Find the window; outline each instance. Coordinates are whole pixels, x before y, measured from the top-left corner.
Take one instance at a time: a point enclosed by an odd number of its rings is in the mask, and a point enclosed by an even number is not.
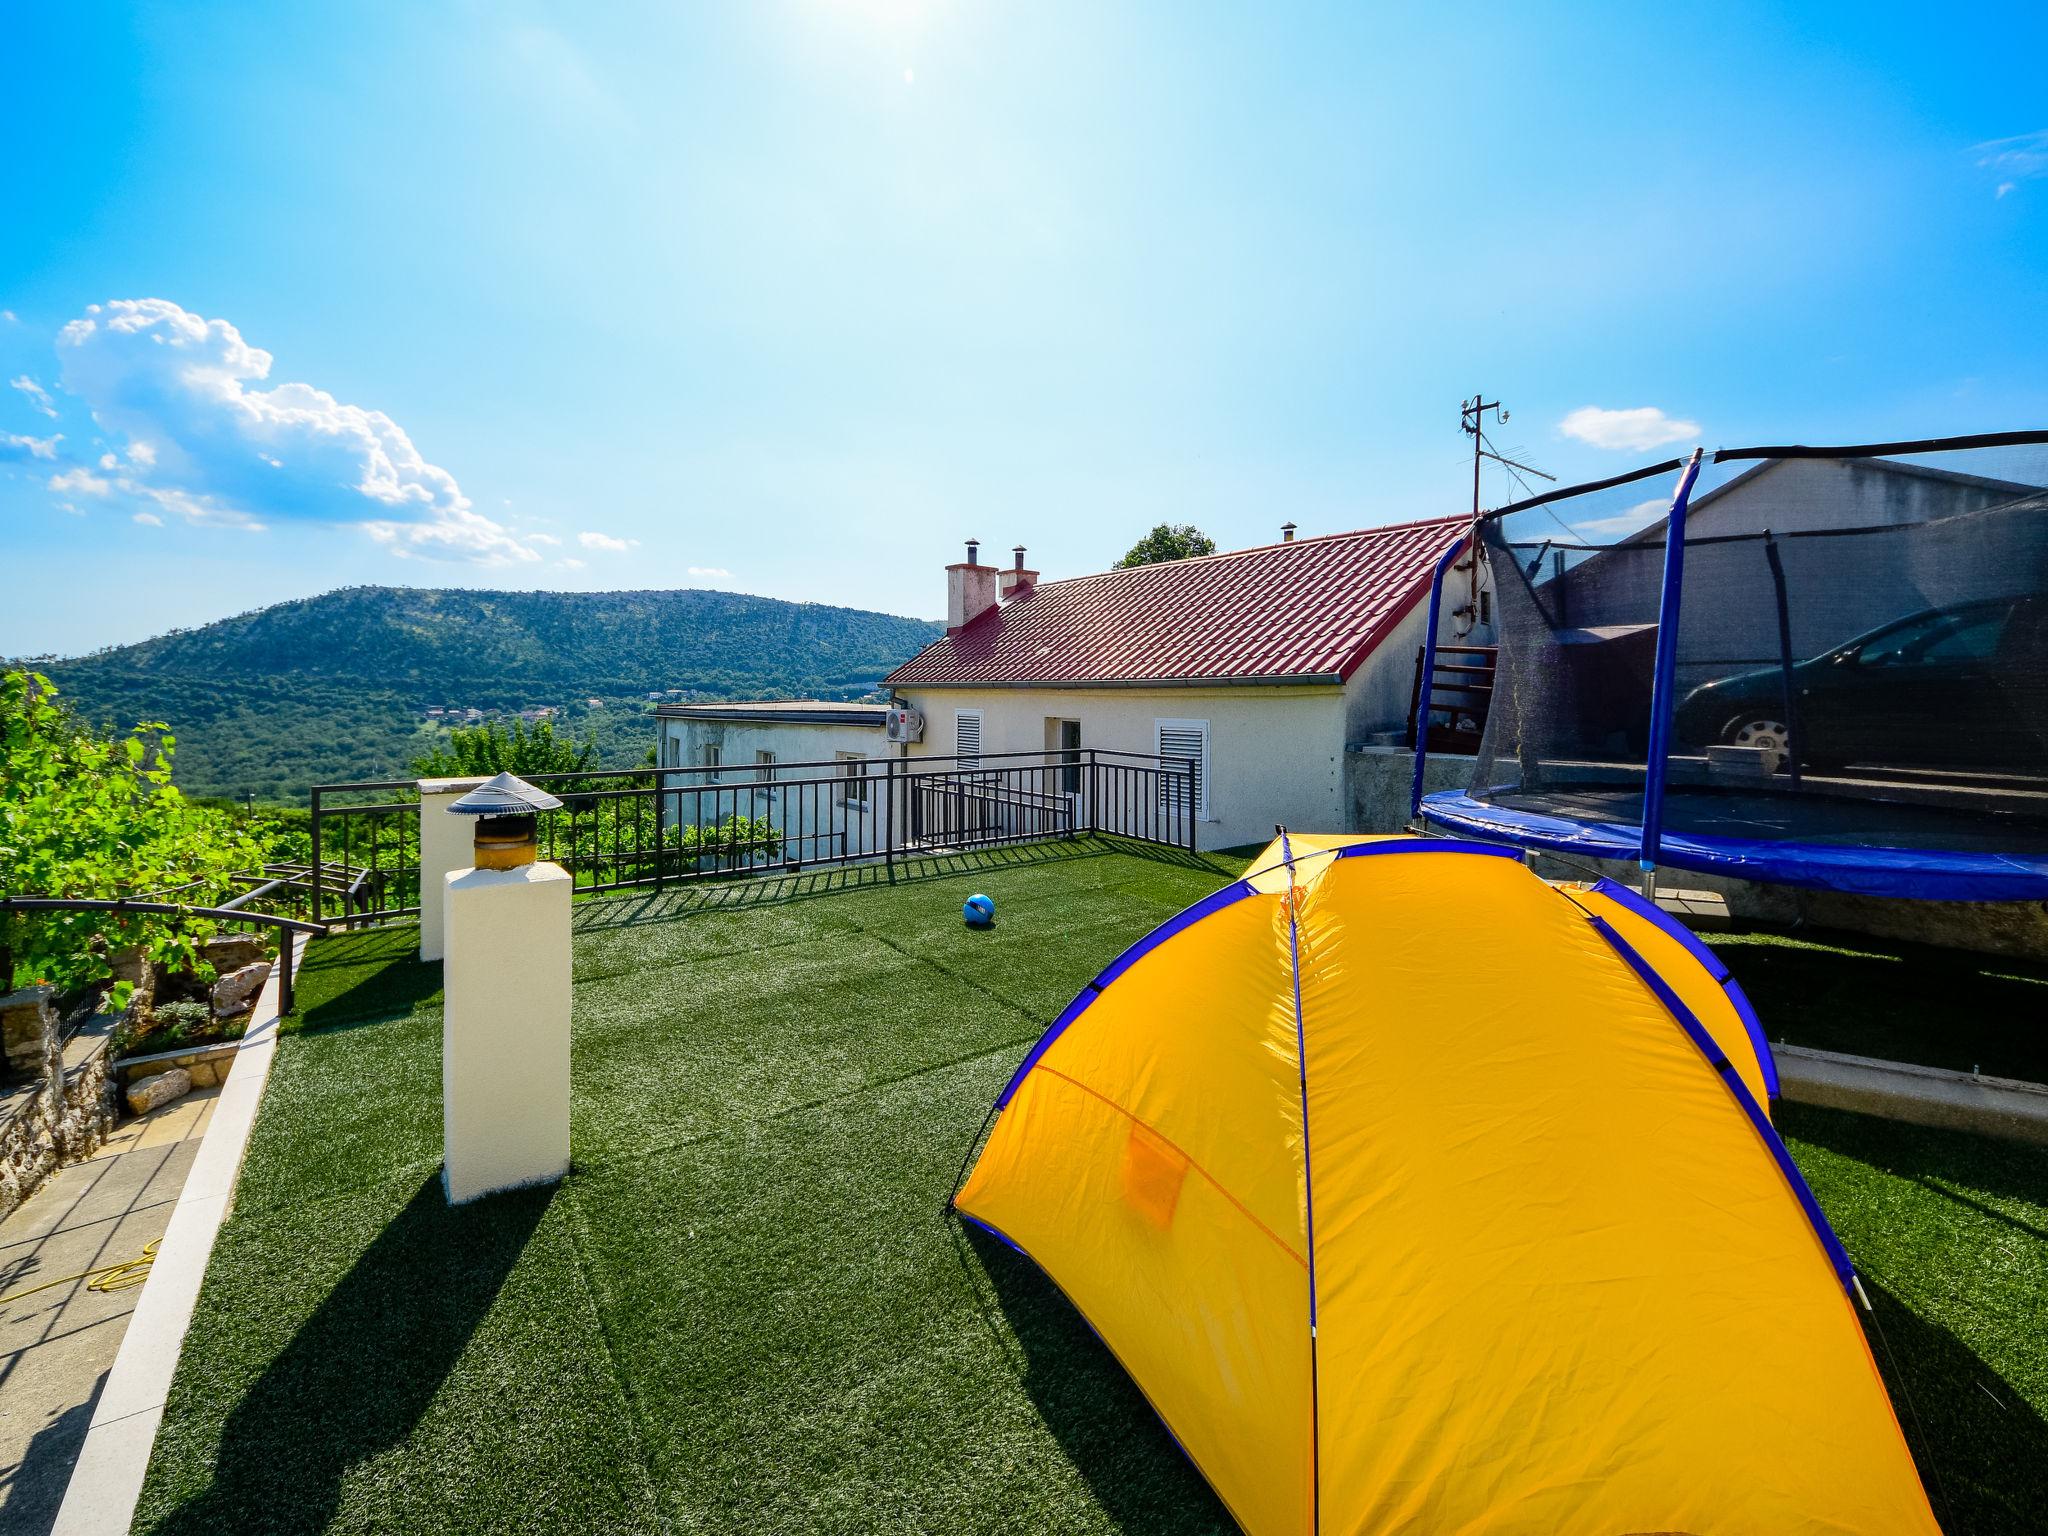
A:
[[[718,782],[721,778],[722,749],[719,745],[707,744],[702,748],[703,766],[709,770],[704,777],[711,782]]]
[[[850,806],[864,806],[867,799],[867,784],[866,780],[867,758],[861,754],[842,751],[835,753],[841,779],[840,791],[836,798],[840,804]]]
[[[777,753],[769,750],[757,749],[754,758],[757,770],[756,777],[759,783],[772,785],[776,780]]]
[[[1992,611],[1956,619],[1949,628],[1932,639],[1920,655],[1921,663],[1988,662],[1996,655],[2011,610],[2001,607]]]
[[[1155,722],[1157,755],[1163,760],[1159,801],[1162,808],[1178,811],[1185,808],[1188,789],[1185,765],[1191,761],[1194,766],[1194,813],[1197,820],[1209,820],[1209,727],[1207,721],[1160,719]]]
[[[1900,624],[1869,639],[1856,653],[1856,664],[1867,667],[1903,667],[1966,661],[1987,661],[1995,655],[2011,610],[2003,604],[1966,607],[1960,610],[1940,610]]]
[[[680,736],[673,733],[663,735],[661,765],[664,769],[672,769],[680,766],[682,754],[682,742]]]
[[[979,769],[982,750],[982,710],[958,710],[955,715],[955,751],[957,759],[956,767],[961,770]]]

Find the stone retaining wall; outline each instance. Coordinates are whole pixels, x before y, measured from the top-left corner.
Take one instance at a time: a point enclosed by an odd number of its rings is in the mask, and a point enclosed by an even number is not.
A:
[[[116,1111],[109,1047],[122,1016],[100,1014],[59,1045],[55,1015],[46,994],[25,1005],[39,1011],[44,1043],[43,1069],[35,1079],[13,1086],[0,1100],[0,1218],[13,1211],[59,1167],[92,1156],[115,1125]],[[19,993],[6,1000],[16,1011],[15,1026],[25,1028]]]

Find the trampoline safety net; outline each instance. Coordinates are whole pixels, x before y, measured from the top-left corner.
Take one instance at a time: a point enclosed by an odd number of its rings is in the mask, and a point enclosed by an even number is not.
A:
[[[1772,879],[1896,895],[1994,896],[2048,894],[2048,441],[1858,450],[1726,449],[1702,467],[1684,511],[1673,593],[1665,594],[1676,466],[1510,510],[1480,525],[1496,594],[1500,655],[1473,787],[1448,810],[1483,815],[1520,842]],[[1675,612],[1675,658],[1661,699],[1655,683],[1660,618]],[[1666,749],[1652,774],[1653,716],[1668,711]],[[1660,776],[1662,804],[1645,837],[1645,793]]]

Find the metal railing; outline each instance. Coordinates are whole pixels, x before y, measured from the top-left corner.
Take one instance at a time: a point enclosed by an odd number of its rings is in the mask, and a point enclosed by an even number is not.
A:
[[[581,894],[698,880],[927,856],[1094,833],[1193,849],[1200,773],[1196,761],[1089,748],[979,755],[864,758],[531,775],[530,781],[560,798],[563,806],[538,817],[539,856],[569,869]],[[416,915],[421,902],[417,780],[315,786],[311,793],[311,865],[303,881],[317,920],[338,899],[331,925],[344,928]]]
[[[294,981],[293,934],[325,935],[328,930],[323,924],[254,911],[240,904],[247,897],[225,906],[191,906],[149,900],[64,898],[41,896],[0,896],[0,913],[61,910],[166,916],[270,927],[278,930],[280,999],[280,1013],[292,1013],[295,999]]]

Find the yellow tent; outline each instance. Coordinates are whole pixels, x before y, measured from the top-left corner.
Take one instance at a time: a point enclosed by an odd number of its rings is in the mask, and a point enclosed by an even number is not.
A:
[[[1042,1266],[1110,1347],[1247,1533],[1932,1532],[1936,1525],[1853,1308],[1854,1274],[1763,1108],[1775,1080],[1755,1018],[1709,952],[1632,892],[1546,885],[1505,849],[1446,840],[1294,837],[1111,963],[1038,1041],[998,1100],[999,1116],[955,1207]]]

